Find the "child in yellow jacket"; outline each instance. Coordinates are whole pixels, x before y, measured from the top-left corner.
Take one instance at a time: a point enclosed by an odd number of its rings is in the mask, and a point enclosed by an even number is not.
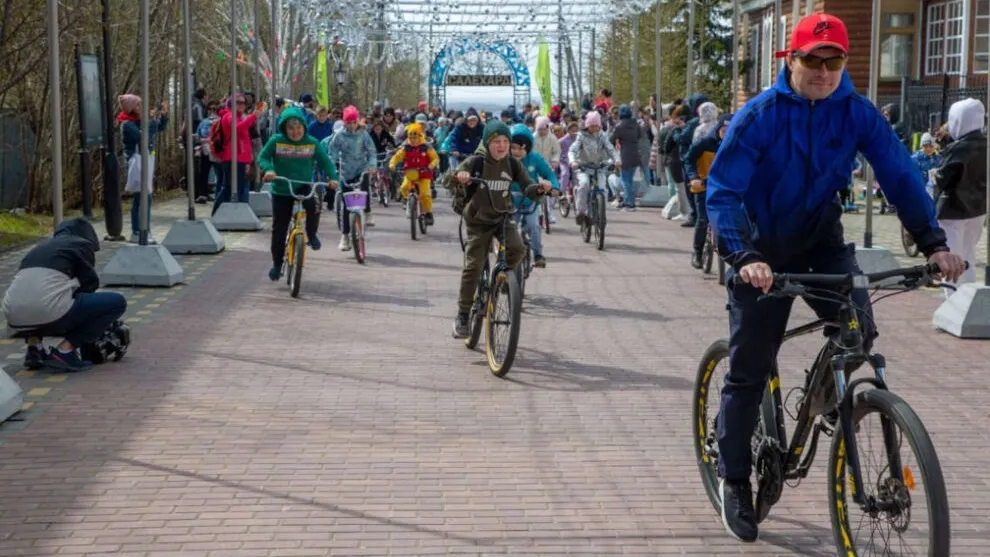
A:
[[[439,164],[439,158],[435,150],[425,142],[425,133],[421,124],[416,123],[409,125],[406,129],[406,141],[399,147],[389,163],[389,167],[394,170],[399,164],[403,163],[404,179],[400,188],[400,193],[403,199],[407,199],[412,186],[416,185],[425,215],[426,225],[433,225],[434,221],[432,213],[432,200],[430,187],[433,176],[433,172]]]

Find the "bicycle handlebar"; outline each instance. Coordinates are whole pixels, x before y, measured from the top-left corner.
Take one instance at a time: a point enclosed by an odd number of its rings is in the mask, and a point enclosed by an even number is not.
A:
[[[341,178],[340,182],[343,187],[350,189],[354,189],[360,187],[361,183],[366,175],[377,174],[378,170],[377,168],[373,169],[367,169],[362,172],[354,181],[349,182]]]
[[[774,287],[778,289],[778,294],[799,294],[803,286],[836,287],[842,287],[847,289],[864,288],[888,279],[896,277],[903,277],[905,283],[927,283],[932,276],[940,274],[940,269],[936,263],[903,268],[898,268],[872,273],[825,274],[813,273],[774,273]],[[970,267],[967,261],[966,268]]]
[[[265,184],[273,184],[278,181],[284,182],[288,185],[290,196],[291,196],[299,200],[305,200],[314,196],[317,190],[321,187],[325,189],[329,187],[329,182],[292,180],[284,177],[277,176],[271,181]],[[312,186],[307,194],[297,194],[295,190],[295,186],[304,186]]]

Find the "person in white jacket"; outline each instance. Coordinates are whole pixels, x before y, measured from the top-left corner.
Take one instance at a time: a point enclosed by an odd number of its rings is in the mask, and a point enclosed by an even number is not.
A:
[[[536,119],[536,128],[535,139],[533,147],[533,152],[540,154],[550,165],[555,172],[559,169],[561,154],[561,148],[558,140],[551,132],[551,123],[548,117],[542,116]]]
[[[587,193],[590,186],[590,177],[580,166],[585,165],[611,164],[617,166],[621,165],[618,154],[615,148],[602,131],[602,122],[600,114],[596,111],[592,111],[584,118],[585,129],[581,131],[569,148],[568,159],[571,166],[577,172],[578,184],[574,191],[577,224],[581,226],[587,217],[588,206]],[[600,188],[606,188],[609,174],[608,169],[602,168],[597,171],[597,182]]]

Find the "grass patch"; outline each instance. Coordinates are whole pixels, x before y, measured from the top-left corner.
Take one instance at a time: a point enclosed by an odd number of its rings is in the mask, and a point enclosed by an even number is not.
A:
[[[18,215],[7,212],[0,212],[0,251],[13,247],[49,234],[51,230],[51,218],[49,217],[28,214]]]

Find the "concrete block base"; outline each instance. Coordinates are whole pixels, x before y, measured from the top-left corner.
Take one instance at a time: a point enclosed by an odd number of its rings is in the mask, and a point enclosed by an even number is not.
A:
[[[262,229],[262,224],[252,209],[250,203],[226,202],[221,205],[213,217],[213,222],[216,229],[220,231],[257,231]]]
[[[101,275],[101,284],[106,285],[137,286],[155,286],[170,287],[184,281],[183,269],[165,246],[161,245],[142,246],[138,245],[127,245],[121,247],[114,255],[104,269]]]
[[[871,248],[856,247],[856,259],[859,266],[863,273],[872,273],[879,272],[901,267],[890,250],[880,246],[875,246]],[[896,288],[901,278],[895,277],[877,284],[882,288]]]
[[[973,283],[968,283],[959,287],[935,312],[933,316],[933,325],[937,328],[959,338],[978,339],[990,339],[990,287]]]
[[[257,217],[272,217],[272,202],[271,193],[268,191],[262,191],[260,192],[249,192],[249,205]]]
[[[216,229],[211,220],[202,219],[193,221],[187,220],[176,221],[171,228],[161,243],[173,254],[211,254],[218,253],[225,249],[225,239]]]
[[[668,189],[665,187],[647,186],[644,191],[638,202],[639,206],[648,207],[665,207],[670,198]]]
[[[20,410],[24,400],[24,392],[16,382],[4,371],[0,369],[0,423],[5,421]]]

